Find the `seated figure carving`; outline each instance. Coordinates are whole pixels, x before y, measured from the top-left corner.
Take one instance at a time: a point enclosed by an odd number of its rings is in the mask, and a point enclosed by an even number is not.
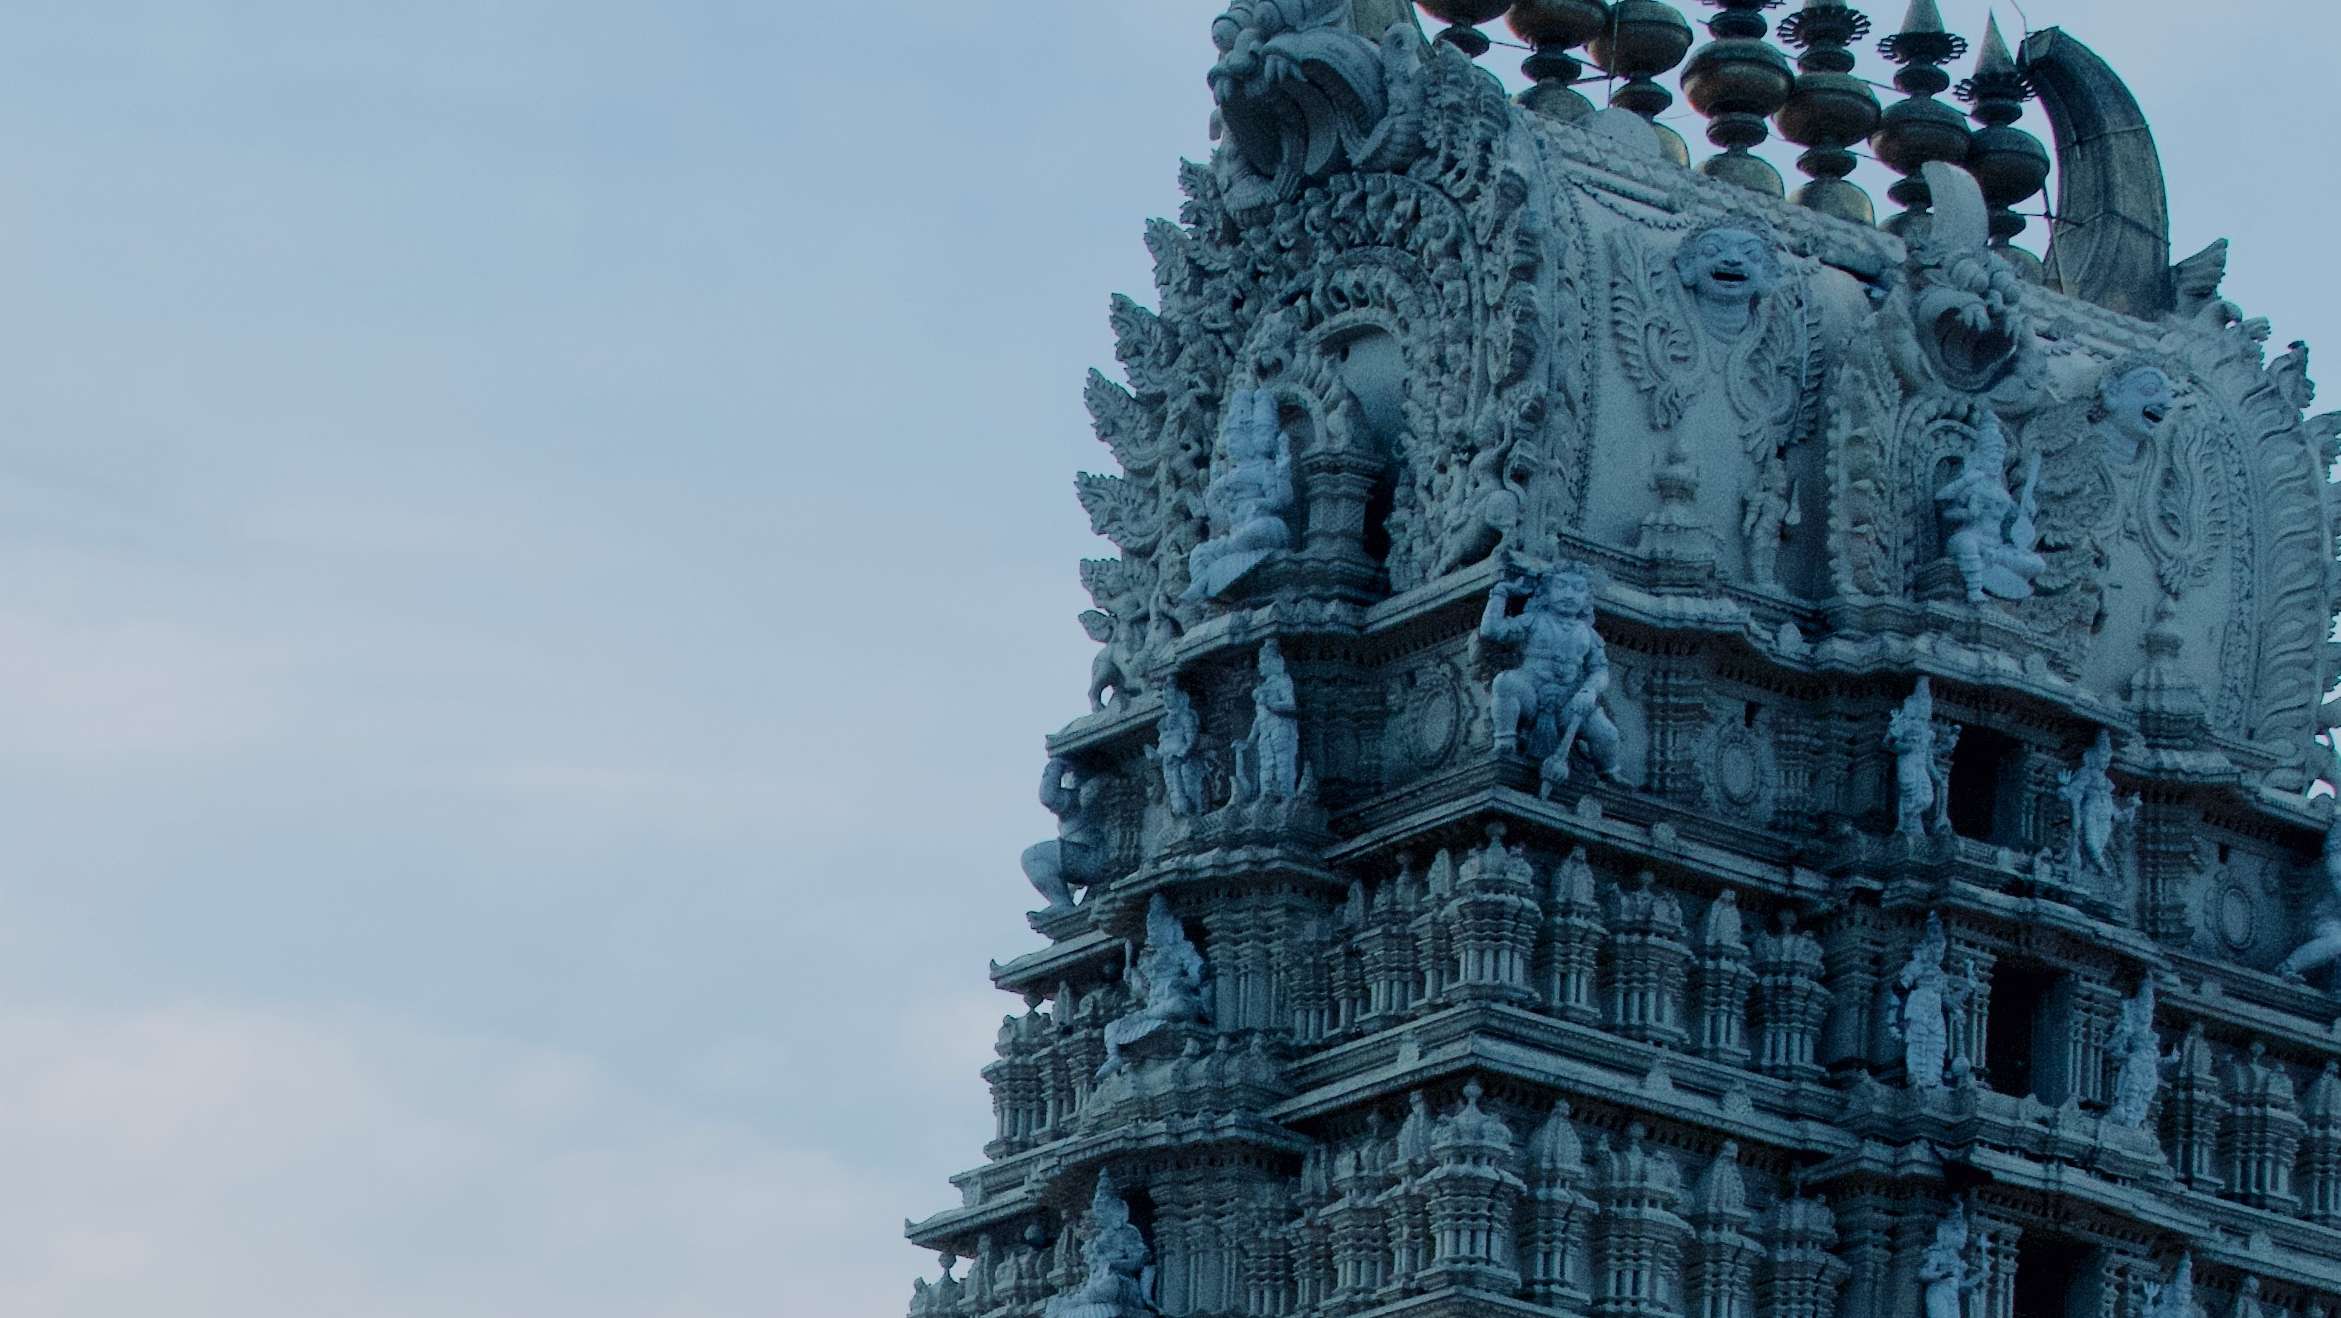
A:
[[[1154,895],[1147,908],[1145,942],[1134,961],[1134,977],[1145,998],[1136,1011],[1108,1024],[1104,1034],[1108,1055],[1097,1073],[1101,1079],[1123,1068],[1123,1049],[1170,1026],[1196,1024],[1208,1018],[1205,994],[1207,983],[1206,963],[1159,892]]]
[[[1615,778],[1619,768],[1619,730],[1600,703],[1611,681],[1604,643],[1594,628],[1590,581],[1582,569],[1566,565],[1539,567],[1512,558],[1491,592],[1478,629],[1482,640],[1518,650],[1519,663],[1496,676],[1492,685],[1494,748],[1499,755],[1519,751],[1524,730],[1527,753],[1540,760],[1540,787],[1546,794],[1568,778],[1570,754],[1580,747],[1603,775]],[[1515,600],[1524,605],[1516,615],[1511,609]]]
[[[1275,399],[1264,390],[1240,390],[1230,399],[1223,428],[1224,464],[1213,476],[1203,496],[1212,535],[1189,554],[1190,583],[1182,599],[1188,602],[1220,596],[1271,554],[1291,546],[1292,532],[1287,519],[1296,502],[1290,446],[1279,424]]]
[[[2036,486],[2040,467],[2037,453],[2029,460],[2021,494],[2010,493],[2006,480],[2007,438],[1996,416],[1984,412],[1973,451],[1963,460],[1960,473],[1934,494],[1946,530],[1945,549],[1964,585],[1969,603],[1983,603],[1990,596],[2017,601],[2033,595],[2033,581],[2047,565],[2036,549],[2038,539]]]

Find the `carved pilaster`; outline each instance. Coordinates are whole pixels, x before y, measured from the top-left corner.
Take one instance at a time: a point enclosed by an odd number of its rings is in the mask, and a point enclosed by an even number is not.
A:
[[[1687,1312],[1700,1318],[1749,1318],[1752,1312],[1755,1267],[1763,1248],[1745,1232],[1753,1217],[1747,1206],[1744,1183],[1737,1165],[1737,1143],[1727,1142],[1694,1187],[1689,1218],[1694,1230],[1686,1270]]]
[[[1864,905],[1841,910],[1831,923],[1822,941],[1830,1010],[1824,1036],[1823,1063],[1833,1068],[1841,1066],[1869,1067],[1882,1064],[1888,1056],[1883,1002],[1886,980],[1879,967],[1885,942],[1876,908]]]
[[[1606,993],[1609,1028],[1628,1038],[1680,1048],[1686,1040],[1682,1008],[1691,950],[1686,942],[1679,902],[1670,892],[1656,886],[1646,871],[1619,889],[1613,908]]]
[[[1570,1121],[1568,1104],[1557,1101],[1551,1113],[1530,1139],[1527,1154],[1528,1171],[1520,1253],[1526,1295],[1532,1302],[1569,1313],[1581,1313],[1591,1298],[1589,1280],[1583,1273],[1587,1228],[1596,1206],[1583,1188],[1589,1176],[1579,1137]]]
[[[1529,1003],[1535,998],[1529,977],[1541,918],[1532,866],[1525,856],[1504,846],[1502,824],[1490,825],[1488,843],[1464,862],[1458,874],[1457,894],[1444,910],[1455,954],[1455,976],[1450,996],[1463,1000]]]
[[[1757,976],[1751,967],[1752,953],[1742,935],[1736,894],[1728,889],[1717,896],[1702,920],[1693,977],[1695,1023],[1693,1049],[1698,1055],[1734,1065],[1746,1066],[1751,1056],[1746,1037],[1747,1004]]]
[[[2231,1068],[2229,1080],[2229,1111],[2221,1135],[2228,1175],[2228,1192],[2243,1203],[2282,1212],[2295,1212],[2300,1204],[2292,1188],[2293,1168],[2304,1135],[2304,1123],[2298,1111],[2293,1084],[2282,1063],[2267,1056],[2264,1045],[2254,1041],[2247,1055]]]
[[[1766,1247],[1757,1278],[1755,1295],[1759,1311],[1768,1318],[1835,1318],[1838,1293],[1852,1269],[1831,1252],[1839,1238],[1833,1214],[1825,1203],[1800,1196],[1778,1200],[1759,1224],[1757,1234]]]
[[[2303,1105],[2303,1126],[2300,1168],[2301,1214],[2309,1221],[2328,1226],[2341,1225],[2341,1069],[2329,1060],[2317,1080],[2313,1082]]]
[[[1598,994],[1601,953],[1606,934],[1594,877],[1583,847],[1575,849],[1555,871],[1551,891],[1544,958],[1543,997],[1547,1008],[1560,1018],[1588,1025],[1599,1025],[1603,1014]]]
[[[1603,1208],[1596,1234],[1595,1255],[1598,1284],[1592,1312],[1597,1318],[1637,1318],[1669,1311],[1668,1298],[1680,1294],[1683,1252],[1693,1229],[1676,1211],[1683,1189],[1679,1170],[1670,1155],[1644,1147],[1644,1128],[1637,1122],[1629,1127],[1621,1148],[1603,1143],[1596,1156],[1596,1196]]]
[[[1643,704],[1649,728],[1648,782],[1652,794],[1689,805],[1699,804],[1704,797],[1706,777],[1699,762],[1708,737],[1707,677],[1686,654],[1668,652],[1654,656],[1647,674],[1647,689]]]
[[[1464,1107],[1441,1121],[1432,1142],[1435,1167],[1424,1179],[1433,1243],[1429,1276],[1436,1283],[1478,1287],[1509,1295],[1522,1281],[1515,1265],[1514,1210],[1525,1185],[1508,1169],[1514,1154],[1514,1136],[1504,1121],[1480,1107],[1481,1090],[1476,1081],[1466,1084]]]
[[[1757,937],[1755,961],[1758,1038],[1753,1064],[1761,1072],[1794,1081],[1817,1081],[1824,1072],[1818,1060],[1818,1044],[1830,1003],[1830,993],[1823,983],[1826,961],[1820,942],[1795,927],[1792,914],[1782,911],[1777,930]]]
[[[2211,1049],[2199,1023],[2193,1025],[2179,1045],[2162,1112],[2163,1133],[2167,1155],[2177,1179],[2194,1188],[2215,1193],[2225,1184],[2219,1168],[2220,1130],[2228,1108]]]
[[[2200,869],[2201,814],[2184,797],[2148,786],[2143,792],[2137,825],[2139,878],[2139,927],[2161,942],[2183,945],[2193,936],[2191,905]]]

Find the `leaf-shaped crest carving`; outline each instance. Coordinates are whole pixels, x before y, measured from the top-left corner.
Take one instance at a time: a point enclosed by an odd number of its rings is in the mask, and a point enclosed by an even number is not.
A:
[[[1667,430],[1679,421],[1695,384],[1692,374],[1699,361],[1698,343],[1682,312],[1666,263],[1629,232],[1621,230],[1611,238],[1613,277],[1611,307],[1613,328],[1627,378],[1645,395],[1654,427]]]

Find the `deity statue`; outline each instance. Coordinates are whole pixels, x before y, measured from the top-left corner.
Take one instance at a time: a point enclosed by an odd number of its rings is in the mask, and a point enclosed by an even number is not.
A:
[[[1753,324],[1758,304],[1779,286],[1784,276],[1777,252],[1778,241],[1760,221],[1723,221],[1705,227],[1686,237],[1674,256],[1674,272],[1691,300],[1704,327],[1725,340],[1737,336]]]
[[[1527,730],[1527,752],[1541,760],[1540,779],[1544,792],[1567,780],[1570,752],[1581,746],[1600,772],[1614,779],[1618,771],[1619,732],[1600,702],[1611,681],[1605,646],[1594,627],[1590,582],[1582,569],[1566,565],[1535,567],[1510,558],[1484,609],[1478,635],[1485,641],[1519,650],[1519,663],[1492,680],[1494,751],[1504,755],[1519,749],[1522,730]]]
[[[1144,999],[1133,1013],[1109,1023],[1104,1033],[1108,1055],[1097,1073],[1101,1079],[1121,1069],[1123,1048],[1170,1026],[1200,1023],[1208,1017],[1206,963],[1159,891],[1148,902],[1144,945],[1134,959],[1132,976]]]
[[[1985,1271],[1972,1265],[1968,1258],[1969,1232],[1964,1205],[1955,1201],[1947,1214],[1938,1222],[1932,1243],[1924,1251],[1916,1277],[1921,1286],[1923,1318],[1963,1318],[1966,1295],[1979,1287],[1986,1279]]]
[[[2171,376],[2150,358],[2134,356],[2115,360],[2104,369],[2090,398],[2049,408],[2027,425],[2025,446],[2040,457],[2038,545],[2046,566],[2032,584],[2047,606],[2038,621],[2076,649],[2105,628],[2105,597],[2112,547],[2129,524],[2159,562],[2195,562],[2210,530],[2194,506],[2200,483],[2186,479],[2186,465],[2155,439],[2177,406]]]
[[[2068,865],[2075,876],[2081,875],[2084,860],[2101,875],[2114,878],[2116,872],[2107,854],[2115,827],[2133,824],[2140,804],[2136,794],[2118,798],[2107,772],[2113,755],[2110,733],[2101,729],[2091,748],[2084,753],[2080,767],[2059,772],[2059,795],[2071,810],[2072,822],[2068,845]]]
[[[2014,600],[2029,598],[2047,561],[2038,554],[2037,489],[2040,461],[2037,452],[2028,459],[2021,493],[2011,495],[2007,483],[2008,441],[1998,418],[1987,410],[1983,413],[1974,450],[1963,460],[1960,473],[1933,495],[1946,529],[1945,550],[1960,574],[1969,603],[1981,604],[1991,597]]]
[[[2192,1257],[2190,1253],[2182,1255],[2171,1279],[2167,1283],[2145,1282],[2142,1318],[2203,1318],[2194,1294]]]
[[[1789,530],[1802,522],[1794,483],[1783,454],[1775,448],[1762,460],[1754,488],[1745,495],[1742,524],[1750,579],[1759,586],[1778,586],[1777,562],[1781,545]]]
[[[1951,1059],[1949,1031],[1954,1014],[1963,1010],[1976,989],[1971,964],[1962,976],[1953,976],[1944,966],[1948,940],[1938,916],[1930,911],[1923,936],[1894,982],[1902,1000],[1894,1029],[1903,1039],[1906,1076],[1911,1085],[1924,1089],[1942,1088],[1947,1075],[1965,1068],[1966,1058]]]
[[[2268,318],[2246,318],[2238,305],[2219,294],[2228,268],[2229,242],[2224,237],[2170,268],[2176,307],[2169,318],[2173,321],[2227,336],[2239,351],[2257,354],[2273,330]]]
[[[1198,816],[1206,811],[1205,761],[1200,749],[1201,721],[1190,697],[1174,682],[1164,689],[1164,712],[1157,728],[1157,743],[1146,752],[1162,773],[1168,807],[1173,816]]]
[[[1275,398],[1265,390],[1238,390],[1228,402],[1222,442],[1225,456],[1206,488],[1202,499],[1212,535],[1191,551],[1188,561],[1190,583],[1182,598],[1186,603],[1220,596],[1272,553],[1289,547],[1293,536],[1287,518],[1297,504],[1289,441],[1281,430]]]
[[[1947,810],[1947,784],[1939,780],[1938,762],[1948,749],[1939,744],[1929,677],[1920,676],[1912,694],[1890,718],[1884,745],[1894,753],[1896,768],[1896,836],[1909,843],[1944,824]]]
[[[1298,707],[1295,686],[1276,640],[1264,641],[1258,655],[1258,680],[1253,690],[1254,718],[1247,738],[1232,744],[1237,799],[1241,801],[1291,801],[1298,793],[1300,780]]]
[[[2328,825],[2321,860],[2323,889],[2311,910],[2312,936],[2283,959],[2276,969],[2281,976],[2298,980],[2341,959],[2341,817]]]
[[[1148,1245],[1132,1221],[1128,1206],[1115,1190],[1110,1174],[1101,1170],[1088,1215],[1089,1236],[1081,1251],[1087,1274],[1081,1286],[1069,1294],[1050,1299],[1043,1310],[1044,1318],[1141,1318],[1158,1312],[1149,1295],[1151,1275]]]
[[[2150,976],[2142,981],[2136,994],[2122,1004],[2120,1016],[2105,1046],[2116,1062],[2114,1091],[2106,1119],[2118,1127],[2137,1129],[2143,1126],[2160,1083],[2163,1059],[2154,1023],[2157,990]]]
[[[1039,800],[1059,821],[1059,837],[1027,847],[1020,861],[1029,881],[1048,903],[1046,914],[1068,909],[1074,905],[1073,886],[1087,887],[1103,878],[1110,850],[1092,817],[1101,785],[1094,779],[1086,778],[1064,757],[1052,757],[1047,763],[1040,783]]]

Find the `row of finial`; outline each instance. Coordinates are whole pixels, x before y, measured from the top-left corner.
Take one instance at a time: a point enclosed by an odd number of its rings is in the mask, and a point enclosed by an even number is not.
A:
[[[1618,82],[1609,102],[1650,119],[1669,155],[1688,165],[1688,145],[1657,118],[1674,98],[1655,78],[1681,65],[1683,94],[1709,122],[1707,137],[1720,151],[1699,166],[1709,176],[1780,197],[1787,193],[1779,172],[1752,152],[1776,127],[1781,137],[1804,148],[1797,167],[1811,179],[1794,195],[1798,204],[1854,222],[1877,222],[1871,198],[1850,179],[1860,142],[1900,176],[1888,194],[1903,210],[1885,223],[1898,234],[1931,203],[1920,167],[1932,161],[1964,165],[1977,179],[1990,209],[1994,246],[2036,277],[2039,261],[2009,245],[2026,224],[2013,208],[2041,190],[2049,169],[2049,153],[2034,136],[2014,126],[2031,92],[1993,18],[1971,75],[1955,89],[1973,108],[1965,114],[1937,98],[1954,86],[1944,66],[1966,54],[1966,39],[1946,31],[1936,0],[1911,0],[1901,29],[1878,42],[1882,56],[1899,66],[1893,82],[1904,98],[1885,108],[1867,81],[1855,75],[1853,46],[1869,33],[1871,20],[1844,0],[1810,0],[1778,25],[1778,38],[1799,51],[1795,64],[1767,40],[1766,11],[1784,0],[1699,0],[1719,11],[1706,22],[1711,40],[1694,52],[1692,26],[1668,0],[1417,0],[1422,9],[1449,25],[1439,38],[1477,58],[1491,43],[1477,28],[1500,17],[1532,48],[1523,70],[1535,83],[1520,98],[1532,110],[1564,121],[1582,118],[1595,108],[1573,85],[1586,77],[1587,63],[1571,52],[1585,47],[1594,66]]]

